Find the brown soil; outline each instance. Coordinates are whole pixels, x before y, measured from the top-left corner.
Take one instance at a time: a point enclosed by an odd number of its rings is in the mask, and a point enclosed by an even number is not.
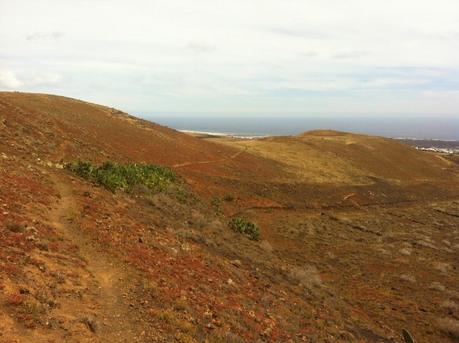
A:
[[[420,152],[392,140],[330,131],[314,131],[295,137],[274,137],[257,140],[235,140],[226,138],[194,137],[132,117],[114,109],[67,98],[40,94],[0,93],[0,342],[306,342],[403,342],[402,329],[409,330],[418,342],[454,342],[457,338],[459,291],[459,185],[457,157]],[[170,166],[184,179],[186,192],[180,199],[171,192],[151,194],[140,188],[131,193],[112,192],[62,170],[62,163],[79,159],[94,161],[147,162]],[[226,224],[233,216],[244,216],[261,228],[261,239],[258,243],[228,229]]]
[[[132,308],[123,299],[123,294],[128,288],[127,282],[133,279],[131,268],[124,265],[116,258],[99,250],[86,235],[80,231],[78,225],[69,220],[68,215],[72,213],[78,213],[78,208],[75,202],[73,193],[68,184],[57,176],[54,176],[54,182],[58,191],[59,202],[49,215],[51,225],[67,240],[78,246],[80,255],[86,263],[86,269],[94,280],[97,288],[92,290],[96,295],[97,302],[99,306],[97,310],[97,317],[87,319],[94,323],[86,323],[91,331],[95,329],[104,341],[111,342],[121,341],[132,342],[139,341],[139,326],[131,312]],[[96,319],[103,325],[96,329]],[[68,308],[68,312],[75,312],[75,308]]]

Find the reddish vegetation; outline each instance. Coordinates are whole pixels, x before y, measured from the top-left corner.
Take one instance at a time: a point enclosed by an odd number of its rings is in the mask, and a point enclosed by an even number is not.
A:
[[[9,296],[8,295],[6,302],[7,305],[15,306],[19,306],[20,305],[24,302],[24,298],[22,295],[18,294],[13,294]]]
[[[459,302],[458,276],[459,220],[457,165],[436,156],[424,154],[383,139],[350,135],[345,138],[358,142],[350,147],[335,140],[318,141],[316,137],[332,137],[345,135],[331,132],[311,133],[302,137],[269,139],[263,144],[282,144],[286,147],[314,146],[347,161],[362,182],[350,183],[309,182],[293,174],[295,170],[279,156],[270,157],[262,151],[263,145],[241,150],[240,143],[221,144],[187,135],[131,117],[116,110],[67,98],[37,94],[0,93],[0,342],[58,341],[81,342],[107,341],[120,342],[239,342],[246,341],[295,342],[299,341],[400,342],[402,330],[408,328],[418,341],[445,342],[455,339],[444,323],[453,326],[459,315],[454,303]],[[171,193],[148,194],[140,190],[112,193],[62,169],[61,163],[79,159],[101,162],[108,159],[120,162],[149,162],[172,166],[187,183],[185,198],[175,198]],[[231,214],[250,218],[261,227],[261,242],[254,242],[228,229],[227,224]],[[368,146],[381,154],[362,157]],[[393,150],[395,162],[381,159]],[[407,168],[400,167],[405,158],[413,163]],[[391,163],[400,169],[385,168]],[[448,308],[438,306],[447,300]]]

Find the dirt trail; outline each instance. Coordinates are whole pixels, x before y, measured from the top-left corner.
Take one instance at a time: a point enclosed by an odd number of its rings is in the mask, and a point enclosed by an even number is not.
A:
[[[135,273],[116,258],[101,251],[97,247],[85,233],[80,231],[78,225],[68,218],[79,214],[77,205],[72,194],[72,188],[69,181],[62,176],[53,176],[53,180],[60,195],[60,199],[57,205],[50,213],[49,219],[51,224],[67,239],[77,246],[82,257],[87,263],[86,267],[93,279],[90,283],[94,286],[87,292],[94,298],[95,304],[88,304],[88,308],[93,308],[94,317],[84,318],[89,330],[94,331],[94,342],[141,342],[142,340],[139,334],[142,330],[132,317],[132,310],[124,298],[129,286],[128,282]],[[70,311],[77,312],[79,309],[69,309]],[[79,315],[75,313],[70,314],[74,316]]]
[[[208,164],[219,163],[234,159],[241,155],[242,153],[246,152],[248,148],[246,146],[245,149],[237,152],[232,155],[231,156],[220,159],[214,160],[201,161],[191,162],[186,162],[178,164],[172,165],[172,168],[179,168],[192,165],[203,164]]]

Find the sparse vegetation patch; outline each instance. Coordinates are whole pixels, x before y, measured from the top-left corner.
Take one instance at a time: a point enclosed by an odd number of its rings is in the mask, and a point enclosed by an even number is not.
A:
[[[249,239],[258,241],[260,237],[260,234],[258,226],[251,222],[243,218],[234,218],[230,221],[229,226],[232,230],[243,234],[247,236]]]
[[[177,181],[177,176],[173,171],[166,167],[150,164],[139,164],[135,163],[123,165],[114,162],[108,161],[100,165],[95,165],[88,161],[77,161],[66,164],[66,168],[81,177],[88,179],[101,185],[113,192],[118,189],[129,191],[136,186],[144,186],[151,190],[159,192],[166,190],[169,185]]]

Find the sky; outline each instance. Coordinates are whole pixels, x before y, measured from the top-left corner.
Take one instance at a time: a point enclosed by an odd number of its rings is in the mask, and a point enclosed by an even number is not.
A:
[[[0,89],[59,94],[122,109],[131,113],[212,116],[252,116],[256,117],[309,116],[440,116],[459,117],[459,0],[198,0],[127,0],[0,0]]]

